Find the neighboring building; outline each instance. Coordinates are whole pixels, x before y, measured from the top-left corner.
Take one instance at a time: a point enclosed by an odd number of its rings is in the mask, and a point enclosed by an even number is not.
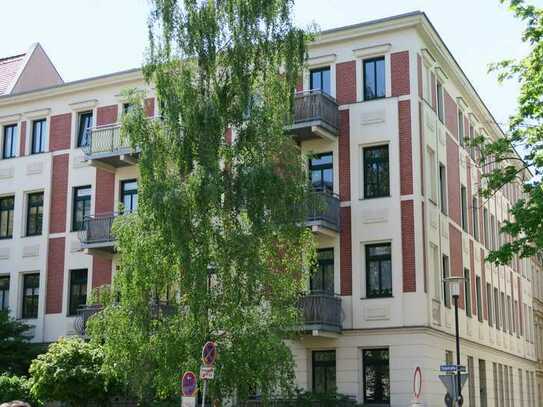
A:
[[[302,387],[319,391],[335,389],[370,404],[407,406],[413,398],[413,373],[418,366],[422,373],[422,399],[429,407],[443,404],[444,388],[438,378],[440,365],[454,360],[454,314],[449,290],[442,277],[465,276],[468,282],[459,300],[462,361],[472,374],[464,389],[465,406],[537,406],[541,398],[537,390],[534,330],[530,260],[519,260],[501,268],[483,262],[486,254],[504,240],[497,230],[521,193],[519,185],[509,185],[487,202],[475,194],[482,175],[472,159],[478,153],[465,147],[465,140],[478,133],[494,138],[502,136],[501,130],[425,15],[417,12],[323,32],[310,46],[307,74],[298,90],[322,90],[298,94],[295,124],[289,129],[305,153],[313,153],[308,165],[314,187],[328,199],[325,213],[315,210],[308,222],[318,243],[319,268],[309,283],[312,293],[305,298],[306,336],[291,345],[295,353],[297,383]],[[120,91],[131,86],[147,92],[146,111],[155,116],[153,90],[144,84],[139,69],[65,84],[56,83],[22,86],[23,91],[0,96],[0,125],[4,161],[0,159],[0,238],[0,303],[35,326],[35,341],[48,341],[77,332],[77,319],[72,316],[93,287],[110,282],[116,260],[110,226],[119,203],[133,210],[137,205],[137,154],[120,143],[117,123],[125,107]]]
[[[543,256],[540,255],[532,261],[531,266],[532,285],[533,291],[534,335],[533,339],[535,343],[537,362],[536,372],[537,378],[537,392],[539,400],[543,400]]]

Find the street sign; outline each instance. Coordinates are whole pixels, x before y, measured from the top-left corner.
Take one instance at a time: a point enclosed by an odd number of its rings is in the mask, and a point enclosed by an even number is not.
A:
[[[413,395],[415,400],[419,400],[420,398],[422,387],[422,376],[420,367],[417,366],[414,372],[413,379]]]
[[[202,350],[202,361],[205,366],[212,366],[215,362],[217,355],[216,345],[215,342],[209,341],[207,342],[206,342]]]
[[[189,397],[183,396],[181,406],[184,407],[196,407],[196,397],[193,396]]]
[[[459,371],[462,372],[466,372],[466,367],[462,365],[448,364],[446,365],[441,365],[440,367],[440,371],[443,372],[450,372],[455,373]]]
[[[200,379],[205,380],[210,380],[214,378],[214,367],[212,366],[201,366],[200,371]]]
[[[181,382],[182,394],[182,395],[186,397],[190,397],[194,396],[197,392],[197,380],[196,376],[192,371],[188,371],[183,374]]]
[[[457,375],[453,374],[446,374],[444,375],[439,375],[439,378],[445,386],[447,390],[447,394],[451,395],[452,400],[457,400],[458,396],[457,381]],[[460,379],[460,387],[462,388],[467,380],[469,374],[461,374]]]

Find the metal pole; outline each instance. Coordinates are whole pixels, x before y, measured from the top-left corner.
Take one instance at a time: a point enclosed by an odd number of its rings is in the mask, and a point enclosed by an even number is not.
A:
[[[457,362],[457,366],[460,366],[461,362],[460,357],[460,348],[459,327],[458,304],[458,295],[453,296],[454,300],[455,308],[455,319],[456,341],[456,350]],[[458,367],[457,370],[457,378],[458,400],[461,399],[461,373]],[[461,405],[457,401],[457,405],[459,406]]]
[[[205,402],[207,387],[207,380],[204,380],[204,386],[202,396],[202,402],[201,406],[203,407],[205,406]]]

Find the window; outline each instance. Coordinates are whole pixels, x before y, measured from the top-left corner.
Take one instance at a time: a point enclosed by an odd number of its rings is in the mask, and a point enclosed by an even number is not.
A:
[[[444,306],[449,307],[451,306],[451,301],[450,288],[447,279],[449,276],[449,261],[448,256],[444,255],[442,257],[442,271],[443,291]]]
[[[441,272],[439,260],[439,256],[438,249],[437,245],[430,243],[430,254],[432,263],[433,271],[432,275],[434,276],[434,300],[440,302],[441,298]]]
[[[430,194],[429,198],[433,203],[437,204],[437,182],[436,165],[435,152],[429,147],[427,151],[428,153],[428,157],[429,179],[429,194]]]
[[[36,154],[45,152],[46,146],[46,122],[45,118],[40,120],[36,120],[32,122],[32,137],[31,154]]]
[[[517,300],[513,300],[513,317],[514,331],[516,332],[517,336],[518,338],[520,334],[520,331],[518,319],[518,304]]]
[[[121,200],[123,205],[123,209],[124,213],[131,213],[137,210],[137,201],[138,203],[137,194],[137,180],[126,180],[121,182]]]
[[[366,245],[365,255],[366,253],[366,296],[369,298],[392,296],[391,246],[389,242],[388,244],[380,244]]]
[[[468,230],[467,201],[467,196],[466,187],[462,185],[461,188],[461,217],[462,227],[465,232],[469,231]]]
[[[373,404],[390,404],[390,389],[389,366],[389,353],[388,349],[367,349],[362,351],[363,355],[363,391],[364,403]]]
[[[336,388],[336,359],[335,351],[312,351],[313,392],[318,393],[324,393],[335,392]]]
[[[7,159],[16,157],[16,150],[18,142],[17,131],[17,125],[10,125],[4,126],[3,139],[3,153],[2,155],[3,159]]]
[[[492,288],[490,283],[486,283],[486,290],[487,306],[488,322],[489,326],[493,327],[493,317],[492,296]]]
[[[316,69],[310,71],[310,90],[320,90],[325,93],[329,95],[331,94],[331,84],[330,67],[326,67],[322,68]]]
[[[316,190],[321,191],[333,191],[333,154],[329,151],[328,153],[318,154],[309,159],[309,175],[312,187]]]
[[[468,382],[468,393],[469,405],[471,406],[475,406],[475,374],[474,361],[472,356],[467,356],[467,360]]]
[[[495,323],[496,329],[500,330],[500,319],[499,300],[500,300],[499,297],[498,289],[496,288],[494,288],[494,307],[495,313],[494,311],[495,319]]]
[[[486,248],[489,248],[489,231],[488,216],[488,212],[487,208],[483,208],[483,230],[484,240],[484,244]]]
[[[509,376],[508,378],[509,371],[508,367],[505,365],[503,365],[503,384],[504,394],[505,406],[510,407],[509,390]]]
[[[6,196],[0,198],[0,239],[4,239],[11,238],[13,234],[14,203],[14,196]]]
[[[122,110],[123,114],[126,114],[130,112],[134,109],[134,104],[130,103],[123,103]]]
[[[513,334],[513,330],[512,311],[512,307],[511,298],[508,294],[507,299],[507,304],[506,302],[507,310],[508,330],[510,334]]]
[[[80,187],[73,188],[73,197],[72,220],[72,231],[78,231],[83,230],[84,226],[84,222],[86,218],[90,215],[91,201],[91,186],[84,186]]]
[[[524,394],[523,377],[523,373],[521,369],[518,369],[519,385],[520,404],[522,406],[524,406]]]
[[[444,215],[447,215],[447,207],[446,174],[446,170],[444,165],[440,163],[439,166],[439,180],[440,186],[439,184],[440,192],[440,200],[441,210]]]
[[[7,276],[3,275],[5,276],[0,276],[0,311],[7,311],[9,307],[9,298],[10,280],[10,276]]]
[[[502,328],[503,332],[507,332],[507,326],[506,307],[505,296],[503,292],[501,294],[501,318]]]
[[[90,130],[92,126],[93,115],[92,111],[86,111],[88,112],[83,112],[79,114],[78,127],[78,133],[77,146],[80,147],[88,146],[90,143]]]
[[[504,389],[503,372],[501,364],[498,364],[498,380],[499,392],[499,396],[500,406],[505,406]]]
[[[426,65],[424,62],[423,67],[423,99],[431,105],[432,103],[432,91],[431,86],[432,82],[431,77],[431,68]]]
[[[39,274],[24,274],[23,277],[23,295],[22,314],[22,318],[26,319],[37,318],[38,312],[39,288]]]
[[[389,164],[388,145],[382,146],[367,147],[363,149],[364,186],[364,199],[390,196],[389,173]]]
[[[38,193],[34,193],[28,194],[28,199],[26,225],[26,235],[31,236],[40,235],[42,232],[43,208],[43,191]]]
[[[468,317],[472,317],[472,304],[471,291],[470,272],[468,269],[464,269],[464,282],[465,304],[465,308],[466,314]]]
[[[478,209],[478,205],[477,198],[473,196],[472,203],[472,219],[473,225],[472,226],[473,237],[477,240],[479,240],[479,232]]]
[[[385,61],[383,56],[378,58],[369,59],[363,61],[364,101],[385,97]]]
[[[498,406],[500,405],[498,403],[499,399],[498,378],[497,369],[497,365],[494,361],[492,364],[493,378],[494,395],[495,405]]]
[[[464,116],[462,111],[458,110],[458,131],[460,147],[465,145],[464,124]]]
[[[478,276],[476,276],[476,305],[478,321],[483,322],[482,308],[481,291],[481,278]]]
[[[496,238],[495,219],[494,215],[491,215],[490,218],[490,247],[492,250],[496,249]]]
[[[437,98],[437,112],[439,120],[443,123],[444,119],[444,108],[443,91],[443,87],[441,83],[437,82],[436,88]]]
[[[449,350],[446,350],[445,353],[445,364],[453,364],[453,352]]]
[[[321,249],[317,251],[317,264],[314,271],[311,276],[310,281],[310,288],[312,292],[317,292],[334,293],[334,253],[333,248],[329,249]]]
[[[481,359],[478,360],[479,370],[479,387],[480,403],[481,407],[487,407],[487,388],[486,365],[486,361]]]
[[[71,270],[70,273],[69,311],[69,315],[76,315],[79,307],[86,304],[87,296],[87,269],[79,269],[77,270]]]

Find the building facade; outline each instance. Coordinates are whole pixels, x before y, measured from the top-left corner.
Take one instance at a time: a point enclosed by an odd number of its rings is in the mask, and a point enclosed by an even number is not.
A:
[[[538,406],[540,401],[541,345],[535,345],[534,315],[541,316],[540,296],[531,283],[541,273],[531,260],[519,259],[504,267],[484,263],[487,252],[508,238],[497,233],[511,206],[521,195],[520,185],[509,185],[487,201],[476,196],[483,170],[475,164],[477,152],[467,146],[466,139],[481,134],[494,139],[503,133],[424,13],[417,12],[326,31],[310,45],[307,69],[296,96],[295,123],[287,130],[308,157],[308,169],[314,188],[326,201],[326,207],[313,210],[307,220],[318,244],[318,266],[309,283],[310,292],[304,300],[305,334],[300,341],[290,343],[295,356],[297,385],[317,391],[336,390],[367,404],[406,406],[414,400],[414,374],[421,401],[430,406],[442,405],[445,390],[438,377],[440,365],[454,361],[454,309],[446,277],[463,276],[466,282],[459,298],[462,360],[470,375],[463,392],[467,406]],[[129,106],[121,95],[124,88],[136,88],[146,93],[145,110],[150,117],[157,115],[152,87],[145,84],[139,69],[65,84],[58,77],[43,75],[43,82],[24,85],[23,67],[2,70],[0,61],[0,83],[9,83],[0,97],[0,123],[2,139],[0,169],[0,304],[33,325],[35,341],[46,342],[82,331],[77,311],[93,288],[110,282],[116,260],[111,225],[121,202],[125,210],[137,209],[137,152],[121,144],[118,121]]]

